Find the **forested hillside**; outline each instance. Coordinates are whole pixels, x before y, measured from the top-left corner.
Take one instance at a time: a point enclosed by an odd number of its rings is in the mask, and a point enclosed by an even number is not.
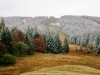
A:
[[[86,46],[90,48],[93,48],[94,49],[94,53],[98,54],[99,52],[100,54],[100,38],[99,40],[100,36],[100,19],[99,17],[85,16],[74,16],[68,15],[64,16],[60,17],[62,18],[49,17],[45,16],[33,17],[35,18],[29,17],[4,17],[5,24],[11,31],[12,29],[12,28],[16,27],[18,29],[24,31],[22,32],[26,32],[28,27],[38,30],[36,31],[42,35],[45,35],[47,38],[49,35],[53,36],[57,35],[59,33],[57,29],[57,26],[60,30],[60,31],[68,36],[69,36],[70,40],[71,45],[72,44],[76,44],[76,51],[77,49],[77,45],[80,45],[81,47]],[[1,21],[1,17],[0,19]]]
[[[33,71],[38,70],[42,68],[58,66],[57,68],[59,68],[59,65],[72,65],[69,68],[73,68],[72,66],[74,65],[84,65],[92,67],[98,69],[100,69],[100,63],[99,59],[100,53],[100,30],[99,17],[81,16],[62,16],[61,18],[57,18],[51,17],[41,16],[43,17],[33,17],[35,18],[29,17],[0,17],[0,67],[0,75],[10,75],[15,74],[13,75],[18,75],[24,72]],[[96,70],[92,72],[91,67],[91,71],[81,71],[77,69],[75,69],[75,74],[88,74],[93,75],[91,74],[99,75],[99,70],[96,71]],[[65,73],[66,75],[68,70],[68,69],[68,66]],[[65,70],[62,67],[62,66],[61,67],[61,70]],[[33,74],[35,72],[30,72],[30,74]],[[81,66],[80,70],[81,69],[83,70],[82,66]],[[74,70],[70,69],[71,72],[74,72],[72,71]],[[76,70],[78,70],[78,73],[76,73]],[[89,67],[85,67],[84,69],[88,68]],[[56,72],[59,72],[60,68],[59,70]]]

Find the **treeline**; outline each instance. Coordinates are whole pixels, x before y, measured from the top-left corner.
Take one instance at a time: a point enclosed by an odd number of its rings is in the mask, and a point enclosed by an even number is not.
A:
[[[92,52],[97,55],[100,54],[100,26],[99,21],[100,23],[100,18],[98,17],[81,16],[62,16],[58,21],[60,24],[60,28],[62,32],[69,36],[70,40],[71,45],[72,44],[75,44],[76,46],[75,51],[80,50],[82,52],[84,52],[84,51],[83,47],[87,47],[89,49],[85,52],[87,53],[90,53],[90,50],[94,50]],[[80,49],[77,48],[77,45],[80,46]]]
[[[5,65],[13,64],[15,63],[15,59],[14,56],[32,55],[37,51],[47,53],[68,53],[69,51],[69,45],[66,38],[65,39],[62,47],[62,42],[60,40],[58,35],[54,36],[51,35],[47,36],[43,34],[44,35],[41,35],[38,33],[36,28],[33,29],[33,28],[28,27],[26,30],[26,32],[22,32],[22,31],[17,29],[16,27],[11,29],[10,31],[6,26],[5,28],[5,24],[3,18],[0,25],[1,26],[0,39],[0,64],[7,64]]]

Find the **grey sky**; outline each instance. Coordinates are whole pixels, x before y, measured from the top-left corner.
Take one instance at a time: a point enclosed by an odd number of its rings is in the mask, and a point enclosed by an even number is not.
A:
[[[30,17],[39,16],[52,16],[59,17],[65,15],[84,15],[95,16],[99,16],[100,18],[100,0],[0,0],[0,16],[4,16],[2,17],[9,16],[32,16]]]

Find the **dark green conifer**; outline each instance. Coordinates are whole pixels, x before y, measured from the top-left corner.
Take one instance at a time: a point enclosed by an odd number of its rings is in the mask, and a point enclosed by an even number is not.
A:
[[[1,23],[3,27],[1,28],[4,29],[5,25],[5,23],[3,17],[2,18]]]
[[[8,53],[13,54],[14,51],[13,46],[11,35],[8,28],[4,28],[1,34],[1,42],[5,44],[8,51]]]
[[[46,48],[47,52],[53,52],[54,48],[54,41],[52,37],[51,36],[47,39]]]
[[[61,53],[62,51],[62,44],[60,40],[58,34],[56,37],[55,35],[54,42],[55,40],[54,47],[53,53]]]
[[[63,53],[69,53],[69,45],[66,37],[64,40],[63,49]]]

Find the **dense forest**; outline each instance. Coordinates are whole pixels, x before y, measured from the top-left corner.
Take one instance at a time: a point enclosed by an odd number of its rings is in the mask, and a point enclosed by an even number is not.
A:
[[[5,18],[0,17],[0,22],[1,20],[0,27],[0,64],[9,65],[9,64],[13,64],[15,63],[15,59],[14,56],[32,55],[35,54],[36,51],[46,53],[56,53],[54,54],[63,53],[69,53],[70,49],[69,48],[69,44],[74,44],[76,45],[75,50],[75,52],[80,51],[84,53],[89,53],[92,52],[89,50],[93,50],[94,54],[98,55],[99,53],[100,55],[100,19],[99,17],[81,16],[63,16],[60,18],[51,17],[47,17],[43,16],[44,17],[34,17],[36,18],[28,17],[3,17]],[[65,34],[65,35],[69,37],[64,37],[63,42],[61,41],[59,37],[59,33],[57,29],[57,27],[59,28],[61,32]],[[84,51],[83,47],[87,47],[89,49],[85,52]],[[80,46],[80,49],[77,48],[77,46]],[[10,60],[11,59],[13,60]]]
[[[24,32],[16,28],[16,27],[11,29],[10,31],[9,28],[5,26],[5,23],[3,18],[2,18],[0,26],[1,31],[0,34],[0,64],[9,65],[9,64],[13,64],[15,63],[15,59],[14,56],[32,55],[37,51],[39,52],[48,53],[68,53],[69,51],[69,47],[68,43],[67,38],[65,38],[63,46],[62,47],[62,42],[60,40],[58,35],[54,36],[50,35],[48,37],[45,35],[44,34],[42,35],[38,33],[36,28],[33,28],[28,26],[28,27],[25,31],[27,32]]]

